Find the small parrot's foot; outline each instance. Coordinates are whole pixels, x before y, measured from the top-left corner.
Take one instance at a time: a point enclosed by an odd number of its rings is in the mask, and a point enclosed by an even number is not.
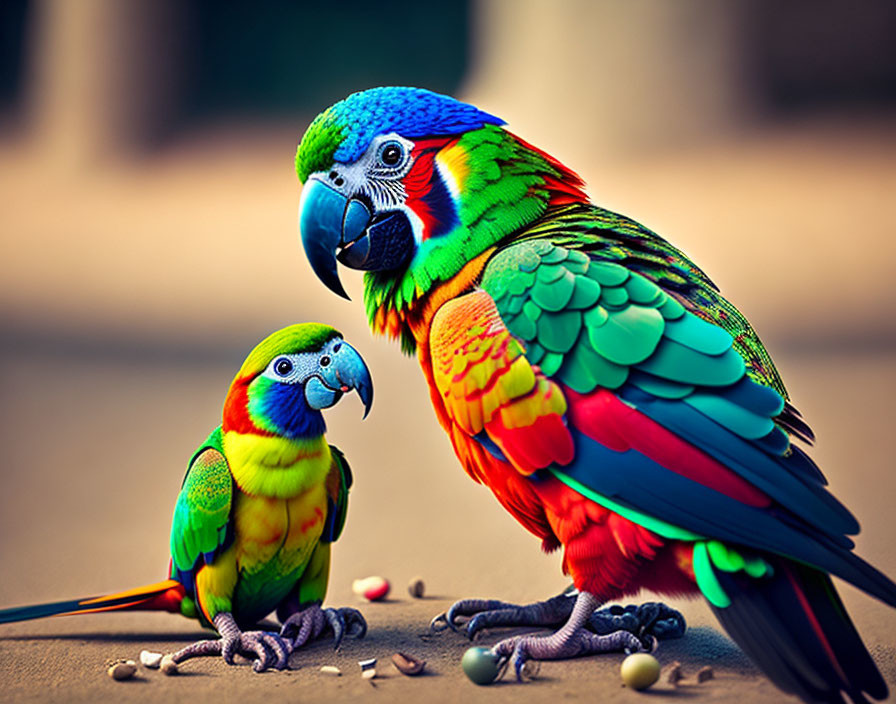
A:
[[[495,600],[467,599],[456,602],[447,611],[435,617],[430,624],[432,630],[440,631],[450,628],[465,635],[472,640],[479,632],[486,628],[531,626],[558,628],[568,621],[576,603],[577,592],[561,594],[545,601],[523,606]],[[646,643],[650,636],[661,639],[682,637],[686,628],[684,617],[677,611],[659,602],[648,602],[643,604],[626,606],[614,605],[592,612],[584,626],[599,635],[605,635],[621,630],[628,631]]]
[[[541,602],[523,606],[496,600],[468,599],[457,601],[444,613],[438,615],[431,621],[430,628],[435,631],[441,631],[449,628],[465,635],[472,640],[478,632],[486,628],[508,626],[536,626],[553,628],[561,626],[570,617],[576,600],[575,596],[564,593]]]
[[[318,637],[329,627],[334,633],[334,648],[338,649],[345,634],[362,639],[366,635],[367,627],[366,621],[360,612],[352,608],[323,608],[318,604],[314,604],[291,615],[283,622],[279,636],[287,640],[291,646],[291,650],[297,649],[309,641]]]
[[[622,651],[631,652],[651,650],[657,641],[651,637],[647,644],[627,629],[600,635],[590,630],[587,625],[598,604],[596,597],[583,591],[575,597],[575,603],[568,620],[558,631],[548,636],[525,635],[512,637],[498,642],[490,649],[499,657],[502,664],[510,662],[513,666],[517,679],[522,682],[524,665],[530,660],[543,660],[564,659],[593,654]]]
[[[291,643],[276,633],[261,631],[241,631],[230,613],[222,612],[215,617],[214,624],[221,637],[216,640],[203,640],[181,649],[172,655],[173,661],[178,664],[194,657],[212,655],[221,655],[227,664],[234,664],[234,655],[239,654],[250,659],[254,658],[253,669],[257,672],[261,672],[271,667],[281,670],[286,668],[292,648]]]

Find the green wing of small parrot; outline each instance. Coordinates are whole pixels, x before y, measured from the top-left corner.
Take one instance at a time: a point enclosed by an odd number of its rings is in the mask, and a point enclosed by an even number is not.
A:
[[[201,557],[209,564],[228,538],[233,488],[233,479],[221,445],[221,429],[217,428],[194,456],[189,466],[175,506],[170,542],[172,562],[172,571],[188,572],[193,570]]]

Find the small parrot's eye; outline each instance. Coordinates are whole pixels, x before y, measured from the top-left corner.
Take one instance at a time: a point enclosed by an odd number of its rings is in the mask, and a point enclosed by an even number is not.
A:
[[[389,167],[393,167],[401,163],[404,157],[404,148],[398,141],[389,141],[381,146],[379,152],[379,159],[382,164]]]
[[[292,372],[293,368],[293,364],[288,358],[282,358],[277,360],[274,366],[274,370],[279,376],[286,377]]]
[[[328,366],[331,362],[331,358],[329,356],[325,355],[320,358],[319,364],[320,362],[320,366],[324,367]]]

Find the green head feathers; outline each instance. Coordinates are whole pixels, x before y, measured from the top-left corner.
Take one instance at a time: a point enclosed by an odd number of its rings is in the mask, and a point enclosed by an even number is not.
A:
[[[335,329],[327,325],[319,323],[298,323],[277,331],[262,340],[250,353],[242,365],[235,380],[245,379],[262,373],[272,360],[279,355],[306,352],[315,352],[321,350],[326,342],[336,337],[341,337],[341,333]]]
[[[356,350],[343,340],[339,332],[329,326],[316,323],[305,323],[291,326],[273,333],[256,346],[248,356],[232,384],[225,403],[223,425],[225,432],[234,431],[244,434],[276,435],[291,438],[317,438],[325,432],[325,425],[320,411],[337,403],[344,393],[352,389],[357,391],[368,411],[372,402],[372,383],[365,363]]]

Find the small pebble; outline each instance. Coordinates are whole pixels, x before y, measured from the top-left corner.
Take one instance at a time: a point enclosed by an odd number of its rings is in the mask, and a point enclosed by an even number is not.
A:
[[[668,684],[676,685],[683,679],[683,675],[680,662],[676,661],[669,666],[666,675],[666,680]]]
[[[139,659],[141,664],[146,667],[152,669],[159,669],[163,655],[164,654],[143,650],[140,654]]]
[[[499,657],[488,648],[476,646],[466,650],[462,658],[461,663],[463,671],[472,682],[479,685],[487,685],[493,683],[497,678],[500,672],[498,664]]]
[[[415,657],[404,653],[399,652],[392,655],[392,663],[401,673],[410,676],[416,676],[423,672],[426,662]]]
[[[647,653],[635,653],[626,657],[621,664],[620,673],[625,685],[636,690],[642,690],[651,686],[659,679],[660,671],[660,666],[656,658]]]
[[[361,674],[363,679],[370,680],[375,678],[377,674],[375,667],[363,670]]]
[[[416,577],[410,581],[408,585],[408,591],[411,597],[416,598],[423,598],[425,591],[425,585],[421,577]]]
[[[119,681],[130,679],[135,673],[137,668],[136,663],[132,660],[128,660],[124,661],[120,661],[112,665],[108,670],[108,675],[113,679]]]
[[[175,663],[171,654],[165,654],[161,660],[160,667],[161,671],[166,675],[176,675],[178,672],[178,665]]]
[[[705,666],[699,670],[696,675],[696,679],[698,683],[702,683],[711,679],[714,679],[714,672],[711,666]]]
[[[376,601],[385,598],[388,594],[390,590],[390,584],[385,578],[378,576],[368,577],[354,580],[352,584],[352,589],[355,594],[363,597],[370,601]]]
[[[320,672],[326,674],[334,676],[341,676],[341,671],[338,667],[330,665],[325,665],[320,668]]]

